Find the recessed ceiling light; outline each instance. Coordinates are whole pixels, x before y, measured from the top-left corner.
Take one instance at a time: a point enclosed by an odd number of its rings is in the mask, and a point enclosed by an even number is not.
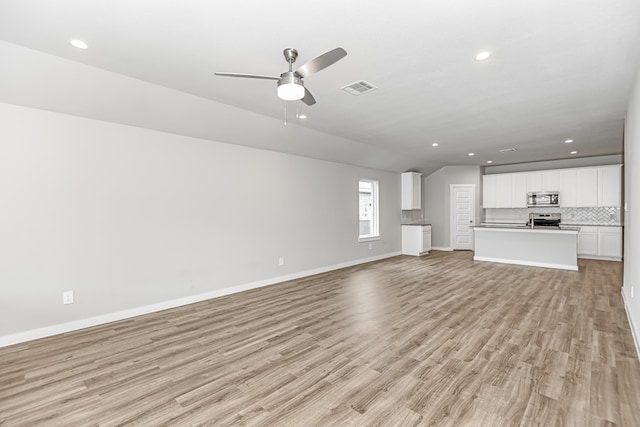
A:
[[[298,118],[303,120],[306,119],[307,119],[307,115],[305,114],[300,114],[299,113]]]
[[[570,154],[577,154],[577,151],[571,151]]]
[[[486,160],[486,163],[491,164],[494,162],[492,160],[488,160],[487,162]]]
[[[79,49],[87,49],[88,47],[88,46],[84,41],[76,39],[72,39],[74,40],[70,40],[70,44],[75,47]]]
[[[487,51],[482,51],[484,52],[480,52],[475,56],[475,60],[480,61],[482,61],[487,59],[490,57],[491,53]]]
[[[474,156],[476,154],[472,152],[467,154],[470,156]]]
[[[434,147],[438,147],[439,145],[439,143],[432,143],[433,148]]]
[[[568,144],[573,142],[573,139],[568,139],[564,141],[564,142]]]

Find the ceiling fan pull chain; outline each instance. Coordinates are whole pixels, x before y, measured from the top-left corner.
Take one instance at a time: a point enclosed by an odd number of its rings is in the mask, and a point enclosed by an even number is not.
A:
[[[282,101],[284,102],[284,126],[287,126],[287,103],[286,101]]]

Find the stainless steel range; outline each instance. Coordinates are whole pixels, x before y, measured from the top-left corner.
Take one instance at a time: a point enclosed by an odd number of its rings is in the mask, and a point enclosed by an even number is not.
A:
[[[529,221],[526,226],[535,227],[550,227],[559,228],[561,221],[561,213],[535,213],[533,212],[530,214]]]

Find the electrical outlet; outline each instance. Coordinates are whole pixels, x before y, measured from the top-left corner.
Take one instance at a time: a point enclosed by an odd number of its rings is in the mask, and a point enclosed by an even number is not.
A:
[[[74,303],[74,292],[72,291],[64,291],[62,295],[62,300],[63,304],[70,304]]]
[[[372,249],[372,245],[370,242],[368,245],[368,249],[372,250],[370,249]]]
[[[279,266],[283,266],[285,265],[285,261],[284,257],[280,257],[278,261]]]

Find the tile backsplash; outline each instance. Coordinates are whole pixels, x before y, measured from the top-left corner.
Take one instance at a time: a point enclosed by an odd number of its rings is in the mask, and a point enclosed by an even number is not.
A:
[[[409,224],[421,222],[423,221],[423,214],[421,210],[402,210],[402,224]]]
[[[539,207],[537,208],[485,209],[485,221],[490,222],[527,222],[530,212],[541,213],[561,213],[562,217],[562,224],[568,225],[572,224],[589,225],[623,225],[620,207],[576,208],[565,208]]]

